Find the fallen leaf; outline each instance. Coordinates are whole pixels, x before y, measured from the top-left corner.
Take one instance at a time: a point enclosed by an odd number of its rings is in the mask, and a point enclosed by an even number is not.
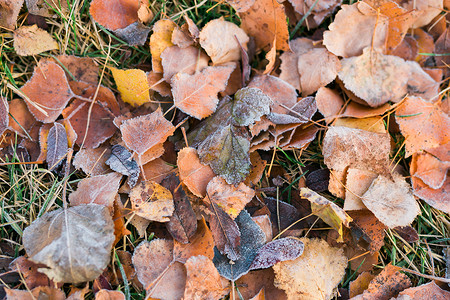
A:
[[[266,237],[266,241],[267,243],[271,241],[272,241],[273,237],[272,222],[271,224],[270,218],[268,215],[264,214],[264,215],[253,216],[252,219],[261,229],[264,233]]]
[[[44,214],[24,230],[23,239],[24,247],[31,260],[36,263],[43,263],[48,267],[37,270],[44,273],[55,282],[63,282],[78,283],[92,280],[98,277],[106,267],[110,260],[110,252],[114,239],[114,226],[107,207],[95,204],[87,204],[53,211]]]
[[[384,49],[386,38],[388,31],[388,23],[386,15],[374,14],[364,15],[358,8],[358,2],[351,5],[342,5],[340,10],[336,15],[333,22],[329,25],[328,30],[323,33],[323,43],[330,53],[346,58],[356,56],[363,54],[363,49],[367,47],[373,47],[373,49]],[[352,28],[358,28],[358,36],[349,33]]]
[[[152,59],[152,65],[153,71],[159,73],[163,73],[163,68],[161,64],[161,55],[164,50],[168,47],[173,46],[172,39],[172,33],[177,25],[171,20],[163,19],[157,21],[153,26],[153,33],[150,37],[150,48]]]
[[[132,262],[135,267],[138,278],[144,287],[148,298],[173,299],[181,299],[184,293],[186,282],[186,270],[183,264],[173,260],[173,242],[168,240],[160,239],[153,239],[151,242],[145,241],[139,244],[136,248],[133,255]]]
[[[405,1],[405,3],[400,3],[404,8],[408,10],[416,9],[421,12],[423,12],[419,17],[414,23],[412,27],[417,28],[424,26],[430,23],[436,16],[440,14],[443,8],[443,1],[437,0],[424,0],[426,1],[421,1],[415,4],[414,1]]]
[[[185,48],[193,45],[194,44],[194,40],[192,36],[190,35],[187,24],[183,24],[181,29],[177,27],[176,27],[172,33],[172,37],[171,40],[173,44],[181,48]]]
[[[257,151],[255,151],[250,153],[251,169],[249,174],[244,182],[247,185],[251,186],[251,184],[256,185],[259,183],[263,175],[267,162],[261,158],[261,157]]]
[[[127,27],[129,25],[139,20],[138,18],[139,0],[117,0],[109,1],[99,0],[95,0],[91,2],[89,11],[91,15],[96,22],[110,30],[115,30]]]
[[[116,194],[113,204],[112,209],[113,209],[113,213],[112,217],[114,222],[114,230],[115,240],[113,245],[116,245],[123,237],[132,234],[130,233],[132,232],[127,229],[127,224],[125,223],[124,214],[124,209],[119,194]]]
[[[323,192],[327,190],[328,190],[330,171],[327,169],[319,169],[308,173],[306,176],[306,181],[305,179],[306,186],[315,192]]]
[[[120,130],[122,134],[122,138],[128,148],[134,151],[138,156],[140,161],[142,155],[146,152],[157,147],[162,147],[162,143],[166,140],[168,136],[172,135],[175,129],[171,122],[165,119],[160,108],[151,114],[136,117],[125,121],[120,126]]]
[[[10,129],[16,133],[21,136],[25,136],[30,135],[30,132],[37,122],[32,113],[30,113],[24,100],[20,99],[14,99],[10,101],[7,101],[3,98],[5,100],[3,107],[6,108],[5,103],[9,105],[9,113],[10,113],[8,125],[9,129]],[[6,115],[8,115],[8,109],[5,109]]]
[[[407,64],[409,65],[411,73],[409,79],[407,83],[407,90],[409,96],[418,96],[431,102],[435,102],[438,98],[440,82],[435,80],[416,62],[408,61]]]
[[[404,290],[399,293],[397,299],[409,299],[413,300],[428,299],[444,300],[450,298],[450,292],[440,288],[434,281],[430,281],[432,282],[415,287],[408,288]]]
[[[191,47],[181,48],[176,46],[172,46],[166,48],[161,55],[161,61],[164,72],[164,77],[165,81],[170,83],[172,77],[179,72],[189,74],[187,75],[192,75],[196,72],[200,71],[208,66],[209,58],[204,52],[199,49],[195,47],[189,46]]]
[[[450,167],[450,155],[446,156],[444,161],[431,154],[425,152],[419,153],[421,152],[413,154],[410,171],[412,176],[420,179],[424,183],[433,189],[438,189],[442,187],[447,178],[447,172]],[[446,144],[448,152],[450,145]],[[446,146],[440,146],[443,148]]]
[[[300,188],[300,196],[307,199],[311,202],[311,209],[312,213],[316,215],[333,228],[338,231],[339,235],[338,242],[343,242],[343,226],[348,227],[350,226],[350,222],[352,222],[352,218],[341,208],[334,203],[322,196],[313,191],[308,188]]]
[[[211,207],[212,215],[209,221],[212,234],[214,239],[215,249],[218,249],[218,251],[232,260],[237,260],[241,257],[239,245],[241,244],[241,233],[237,223],[226,213],[218,206],[212,202]]]
[[[267,299],[287,300],[287,296],[284,291],[274,286],[273,282],[275,277],[274,272],[272,268],[266,269],[251,271],[237,280],[235,284],[240,293],[244,299],[249,299],[255,296],[262,289],[264,289],[266,298]]]
[[[19,90],[26,96],[25,100],[29,110],[37,120],[46,123],[51,123],[55,121],[61,113],[67,104],[69,100],[73,97],[73,93],[70,88],[63,69],[55,63],[49,60],[40,60],[34,70],[33,75],[29,81]]]
[[[236,185],[227,184],[225,180],[218,176],[216,176],[209,182],[206,189],[207,191],[207,196],[204,201],[208,203],[212,202],[221,208],[234,219],[235,219],[244,208],[246,204],[250,202],[255,195],[255,191],[247,186],[243,183]]]
[[[152,181],[143,181],[135,186],[131,191],[129,196],[132,205],[132,209],[135,214],[148,220],[160,222],[168,222],[174,211],[174,205],[172,193],[162,186]]]
[[[197,232],[197,220],[188,197],[182,188],[179,178],[174,174],[169,174],[160,184],[172,193],[174,202],[174,210],[173,214],[170,218],[169,222],[166,223],[166,227],[174,239],[182,243],[189,243],[190,239]]]
[[[20,11],[23,4],[24,0],[3,0],[0,4],[0,26],[9,29],[14,29],[16,26],[17,19]]]
[[[254,259],[257,255],[259,249],[265,244],[265,234],[256,223],[252,220],[250,215],[243,209],[235,221],[239,228],[241,235],[240,243],[238,247],[238,252],[240,255],[237,259],[229,256],[223,255],[215,248],[215,253],[213,261],[220,275],[226,279],[234,281],[243,275],[247,274],[251,266]]]
[[[307,0],[309,1],[301,0],[288,0],[292,5],[295,10],[302,18],[306,18],[306,23],[308,24],[308,28],[314,28],[320,25],[325,18],[332,13],[333,13],[336,8],[342,4],[342,1],[333,1],[323,0],[315,1]]]
[[[247,87],[241,89],[236,92],[234,96],[234,100],[231,113],[232,117],[232,121],[233,125],[240,126],[247,126],[251,125],[256,122],[261,120],[261,117],[270,113],[270,108],[273,103],[271,99],[258,88],[251,88]]]
[[[289,48],[288,44],[289,36],[284,6],[276,1],[268,0],[263,0],[259,1],[255,1],[249,9],[243,12],[239,13],[241,20],[241,28],[247,33],[255,38],[257,48],[260,49],[269,50],[272,46],[273,41],[276,39],[276,49],[281,50],[288,50]]]
[[[411,282],[408,277],[400,272],[401,268],[393,265],[392,264],[388,264],[381,273],[376,276],[369,284],[368,289],[366,289],[362,295],[363,299],[373,299],[388,300],[398,295],[398,293],[411,286]]]
[[[120,181],[122,179],[122,175],[118,173],[115,172],[104,175],[99,175],[82,179],[78,184],[77,190],[69,195],[70,206],[77,206],[83,204],[88,204],[93,203],[101,205],[112,208],[116,194],[118,193]]]
[[[370,281],[372,281],[375,276],[373,275],[369,272],[363,272],[354,280],[350,282],[349,287],[349,296],[352,298],[357,296],[361,294],[368,288]]]
[[[36,55],[46,51],[57,50],[59,47],[58,43],[54,40],[50,34],[44,30],[39,28],[36,24],[32,26],[22,26],[14,31],[14,48],[17,54],[21,56],[25,56]]]
[[[405,137],[406,158],[414,153],[424,149],[435,148],[441,145],[447,144],[450,140],[447,128],[450,127],[450,117],[442,111],[438,105],[426,101],[418,97],[407,97],[398,107],[395,113],[395,118],[400,127],[401,132]]]
[[[177,163],[180,175],[181,180],[193,194],[199,197],[206,197],[206,188],[208,184],[215,175],[211,168],[207,165],[201,163],[196,149],[188,147],[184,147],[178,154]]]
[[[157,73],[152,71],[147,73],[147,76],[148,84],[151,90],[153,90],[157,92],[162,96],[167,97],[167,96],[171,96],[171,90],[170,85],[166,82],[164,81],[162,73]]]
[[[420,208],[414,197],[411,189],[409,185],[401,175],[394,173],[391,179],[382,175],[380,175],[374,180],[369,188],[362,196],[362,200],[365,206],[384,224],[390,228],[393,228],[399,226],[409,226],[420,212]]]
[[[298,239],[294,238],[282,238],[269,242],[260,248],[250,267],[250,270],[258,269],[262,269],[271,267],[276,264],[283,261],[293,260],[300,256],[303,252],[304,248],[303,242]]]
[[[20,256],[11,262],[9,266],[11,270],[19,273],[24,280],[26,285],[29,289],[33,289],[40,286],[53,286],[56,284],[48,278],[45,274],[38,271],[39,268],[45,268],[45,265],[41,264],[36,264],[31,261],[24,256]]]
[[[432,189],[421,181],[423,180],[418,179],[420,178],[412,177],[412,184],[414,191],[414,195],[422,199],[434,208],[438,209],[447,213],[450,212],[450,180],[447,176],[447,180],[444,183],[442,187],[438,189]]]
[[[379,251],[384,244],[385,230],[386,226],[377,219],[373,213],[366,209],[363,210],[349,211],[348,210],[348,214],[352,217],[353,221],[351,224],[351,233],[356,243],[362,242],[361,238],[368,244],[367,249],[373,254]]]
[[[95,300],[124,300],[126,299],[124,294],[120,291],[115,291],[111,290],[101,289],[95,295]]]
[[[341,60],[342,68],[338,75],[343,82],[345,87],[372,107],[378,107],[390,101],[395,102],[399,102],[407,92],[407,83],[411,73],[410,66],[402,59],[398,57],[390,55],[384,55],[369,47],[364,49],[363,54],[357,57],[345,58]]]
[[[174,167],[170,165],[166,162],[160,158],[151,161],[146,164],[142,167],[146,179],[149,180],[159,183],[168,175],[174,170]],[[141,174],[141,180],[144,177],[142,173]]]
[[[399,227],[395,227],[394,230],[399,236],[407,242],[410,243],[414,243],[419,241],[419,237],[418,233],[413,227],[409,226],[403,226]]]
[[[303,238],[299,239],[304,243],[304,253],[295,260],[280,262],[273,267],[275,274],[274,286],[283,289],[287,294],[289,299],[331,299],[335,292],[337,286],[345,274],[345,269],[347,265],[347,259],[344,255],[342,249],[331,247],[323,240]]]
[[[337,57],[324,48],[315,48],[299,56],[298,59],[298,70],[300,77],[300,83],[302,95],[307,96],[317,91],[321,87],[325,86],[335,79],[341,67],[341,63]]]
[[[388,134],[375,133],[364,130],[351,128],[340,126],[331,126],[328,130],[323,141],[323,149],[324,161],[328,168],[338,171],[342,171],[348,167],[372,171],[376,173],[386,173],[389,164],[390,142],[390,138]]]
[[[297,209],[292,205],[286,202],[275,199],[276,198],[265,197],[264,200],[265,203],[270,212],[270,218],[273,226],[273,230],[274,234],[277,233],[286,228],[296,221],[301,218],[301,215]]]
[[[243,0],[226,0],[226,2],[230,5],[238,12],[243,12],[248,10],[255,1],[256,0],[241,1]],[[219,2],[218,0],[217,2]]]
[[[107,159],[111,154],[111,150],[106,147],[99,147],[94,149],[80,149],[75,155],[73,161],[73,165],[76,169],[80,169],[84,171],[87,175],[91,176],[102,175],[108,172],[110,170],[106,164]]]
[[[351,210],[358,210],[367,209],[362,201],[362,196],[368,189],[372,183],[378,176],[378,174],[371,171],[349,168],[347,172],[347,175],[345,183],[345,195],[344,210],[348,211]]]
[[[233,61],[238,61],[241,56],[241,52],[239,44],[247,51],[247,43],[249,42],[249,38],[245,32],[235,24],[224,20],[223,18],[220,18],[209,21],[202,29],[199,36],[199,41],[201,46],[211,58],[214,65],[218,65]]]
[[[230,75],[235,68],[232,66],[219,66],[215,67],[206,67],[200,72],[191,75],[183,73],[179,73],[172,77],[171,83],[172,87],[172,92],[174,99],[174,105],[186,113],[198,119],[202,119],[211,115],[216,109],[218,102],[218,92],[223,91],[227,84]]]
[[[229,293],[228,281],[220,276],[216,268],[211,260],[204,256],[193,256],[186,261],[185,265],[187,273],[186,284],[186,288],[184,294],[184,299],[205,299],[209,300],[220,299]]]
[[[91,58],[87,57],[80,57],[72,55],[60,55],[56,57],[57,62],[61,63],[66,69],[66,76],[69,81],[74,80],[82,81],[88,83],[96,85],[98,84],[99,68],[95,61]]]
[[[120,70],[113,67],[109,67],[112,73],[118,89],[121,95],[123,101],[132,105],[133,106],[139,106],[150,101],[150,96],[149,91],[150,89],[146,74],[144,71],[137,69]]]
[[[209,165],[215,173],[222,177],[230,184],[236,184],[244,180],[247,176],[250,170],[250,157],[249,153],[250,147],[250,143],[247,137],[232,125],[229,125],[219,129],[203,141],[198,147],[198,152],[201,162]]]
[[[111,169],[123,175],[128,176],[128,183],[131,189],[136,185],[140,173],[140,169],[136,161],[132,158],[132,154],[124,147],[120,145],[114,145],[111,150],[111,153],[109,157],[105,162]]]
[[[114,30],[114,32],[117,36],[125,41],[128,45],[132,46],[143,45],[146,43],[148,35],[151,30],[151,28],[146,26],[140,22],[139,23],[138,21],[131,24],[124,28]]]
[[[67,135],[64,126],[58,123],[54,123],[54,125],[50,129],[48,133],[47,142],[47,153],[46,160],[48,164],[50,170],[54,170],[63,162],[62,159],[66,154],[68,150],[68,144]]]
[[[66,299],[65,295],[63,291],[57,288],[45,286],[35,287],[33,290],[21,290],[5,288],[6,295],[8,300],[24,300],[45,299],[64,300]]]

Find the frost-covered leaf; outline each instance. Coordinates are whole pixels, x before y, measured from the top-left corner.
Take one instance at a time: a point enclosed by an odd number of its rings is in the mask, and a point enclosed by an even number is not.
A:
[[[215,255],[213,261],[221,276],[225,277],[229,280],[235,281],[243,275],[247,274],[254,259],[258,253],[258,250],[265,244],[265,234],[258,225],[254,222],[249,214],[244,209],[235,220],[241,233],[241,239],[240,244],[238,247],[240,255],[238,259],[232,259],[222,254],[215,248]]]
[[[110,67],[114,80],[121,95],[123,101],[132,105],[133,106],[139,106],[150,101],[149,86],[146,73],[144,71],[137,69],[130,69],[122,70],[112,67]]]
[[[111,150],[111,154],[105,163],[113,170],[125,176],[129,176],[128,181],[129,186],[132,188],[136,185],[140,173],[140,169],[136,161],[132,158],[132,154],[124,147],[120,145],[114,145]]]
[[[232,260],[237,260],[241,255],[239,246],[241,242],[241,233],[237,223],[226,213],[218,206],[216,204],[212,203],[211,207],[212,215],[209,221],[212,234],[214,240],[215,248],[222,254]]]
[[[272,100],[259,89],[246,87],[241,89],[236,92],[234,96],[234,100],[231,115],[232,113],[233,124],[237,126],[248,126],[256,122],[261,120],[261,117],[270,113],[270,108],[272,104]]]
[[[24,2],[24,0],[3,0],[0,6],[0,26],[4,27],[8,29],[14,29],[16,25],[17,19],[22,6]]]
[[[250,267],[250,270],[268,268],[282,261],[293,260],[300,256],[303,252],[304,248],[303,242],[297,239],[293,238],[282,238],[270,242],[266,244],[260,248]]]
[[[143,181],[133,188],[130,193],[130,198],[133,211],[138,215],[148,220],[160,222],[168,222],[174,211],[174,206],[173,197],[170,191],[153,181]]]
[[[362,295],[362,299],[378,299],[387,300],[397,296],[398,293],[411,286],[411,282],[408,277],[404,274],[400,272],[401,268],[396,266],[394,266],[390,263],[384,268],[382,272],[375,277],[369,284],[368,289],[364,291]]]
[[[76,206],[82,204],[88,204],[93,203],[106,206],[107,207],[112,208],[115,197],[118,192],[120,182],[122,175],[118,173],[114,172],[105,175],[101,175],[85,178],[78,183],[77,190],[69,195],[69,199],[71,206]]]
[[[45,214],[34,222],[24,230],[23,241],[25,249],[29,257],[33,262],[46,264],[47,268],[42,268],[38,271],[45,273],[48,277],[57,282],[77,283],[94,280],[103,272],[110,260],[110,252],[114,239],[114,225],[108,209],[102,205],[92,204],[86,204],[65,209],[59,209]]]
[[[68,150],[68,143],[67,134],[64,126],[59,123],[55,123],[50,129],[48,133],[47,142],[47,157],[46,159],[50,170],[57,168],[62,163],[62,159],[66,154]]]
[[[31,26],[23,26],[14,31],[14,49],[18,55],[23,56],[36,55],[46,51],[58,49],[58,44],[52,37],[49,33],[42,29],[41,29],[36,25]]]
[[[171,78],[178,73],[185,73],[191,75],[198,71],[200,71],[208,65],[209,59],[207,55],[202,51],[198,48],[194,47],[181,48],[177,46],[173,46],[165,49],[161,55],[162,64],[164,71],[164,78],[166,82],[170,83]]]
[[[396,300],[413,300],[430,299],[441,300],[450,299],[450,292],[445,290],[441,288],[433,281],[416,287],[409,288],[400,292]]]
[[[153,33],[150,37],[150,48],[152,60],[152,67],[153,71],[159,73],[163,73],[163,68],[161,62],[161,55],[164,50],[168,47],[173,46],[172,39],[172,34],[177,25],[171,20],[167,19],[161,19],[156,22],[153,26]]]
[[[93,18],[96,22],[110,30],[115,30],[127,27],[129,25],[139,20],[138,16],[138,12],[140,1],[136,0],[114,0],[110,1],[98,0],[93,0],[91,3],[89,12]]]
[[[347,259],[344,255],[343,250],[329,246],[325,240],[302,238],[301,240],[304,244],[304,253],[296,259],[291,261],[286,261],[276,264],[273,268],[276,274],[274,282],[275,286],[284,290],[287,294],[289,300],[300,299],[323,299],[327,300],[331,299],[335,293],[335,289],[345,274],[345,269],[347,266]]]
[[[234,69],[234,65],[227,65],[229,66],[206,67],[202,71],[191,75],[184,73],[179,73],[172,77],[171,83],[172,87],[172,92],[174,99],[174,105],[186,113],[198,119],[202,119],[211,115],[216,109],[218,102],[218,93],[225,90],[229,78]]]
[[[215,173],[219,175],[223,178],[230,184],[236,184],[244,180],[250,171],[250,143],[248,139],[242,131],[231,125],[229,125],[219,129],[205,139],[198,147],[198,152],[201,162],[209,165]]]

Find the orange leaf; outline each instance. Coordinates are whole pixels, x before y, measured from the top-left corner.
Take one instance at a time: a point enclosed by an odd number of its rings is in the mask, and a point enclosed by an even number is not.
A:
[[[152,59],[152,67],[154,72],[160,73],[164,72],[161,63],[161,55],[164,50],[168,47],[173,46],[172,39],[172,34],[176,26],[176,24],[171,20],[164,19],[156,22],[153,26],[153,33],[150,37],[150,48]]]
[[[106,28],[111,30],[115,30],[124,28],[133,23],[139,20],[138,17],[138,11],[140,4],[140,0],[115,0],[111,1],[99,0],[92,0],[90,8],[90,13],[95,21]]]

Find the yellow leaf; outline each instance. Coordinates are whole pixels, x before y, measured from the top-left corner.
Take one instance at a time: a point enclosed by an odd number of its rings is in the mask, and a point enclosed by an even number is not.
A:
[[[153,33],[150,38],[150,49],[152,57],[152,67],[154,72],[161,73],[163,72],[161,61],[161,57],[160,57],[162,53],[166,48],[174,45],[172,42],[172,34],[175,28],[176,28],[176,24],[171,20],[160,20],[155,23],[153,27]]]
[[[120,70],[113,67],[110,67],[118,89],[121,95],[123,101],[130,104],[134,106],[139,106],[145,103],[150,101],[149,87],[146,74],[144,71],[137,69]]]

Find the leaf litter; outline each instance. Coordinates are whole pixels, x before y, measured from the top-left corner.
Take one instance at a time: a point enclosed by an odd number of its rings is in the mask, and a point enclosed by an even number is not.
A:
[[[449,213],[448,111],[443,76],[446,58],[430,57],[429,53],[447,54],[446,29],[438,15],[446,4],[441,1],[402,2],[365,0],[349,5],[336,1],[225,1],[235,8],[241,20],[240,27],[226,16],[212,18],[202,26],[188,17],[178,19],[157,13],[147,0],[92,1],[89,10],[94,25],[115,35],[133,52],[139,44],[152,54],[141,64],[107,63],[100,74],[102,59],[59,54],[65,46],[36,25],[25,26],[18,15],[23,1],[0,0],[0,25],[15,32],[4,37],[11,40],[17,55],[37,57],[30,80],[7,83],[12,93],[1,94],[1,152],[6,158],[18,151],[10,143],[16,141],[24,155],[47,163],[48,171],[60,177],[62,166],[67,164],[62,209],[57,195],[22,233],[26,256],[11,265],[14,271],[29,268],[24,278],[29,291],[6,288],[7,298],[66,297],[60,284],[94,281],[95,299],[128,299],[131,288],[145,291],[147,298],[174,299],[236,299],[238,293],[249,299],[330,299],[350,283],[350,295],[356,299],[418,299],[431,295],[445,298],[446,293],[433,282],[414,287],[401,268],[389,263],[384,252],[385,235],[397,234],[407,243],[420,243],[423,232],[414,229],[424,202],[445,213]],[[28,0],[26,9],[32,14],[58,19],[54,12],[68,13],[68,6]],[[128,259],[110,260],[113,246],[130,250]],[[84,174],[76,186],[68,178],[73,150],[76,176]],[[25,76],[16,69],[8,79]],[[115,279],[104,270],[121,272]],[[321,22],[334,13],[329,26]],[[386,265],[380,274],[373,265]],[[123,283],[125,290],[109,290]],[[346,266],[357,273],[346,276]],[[64,202],[68,190],[70,207]],[[298,169],[286,171],[292,163]]]

